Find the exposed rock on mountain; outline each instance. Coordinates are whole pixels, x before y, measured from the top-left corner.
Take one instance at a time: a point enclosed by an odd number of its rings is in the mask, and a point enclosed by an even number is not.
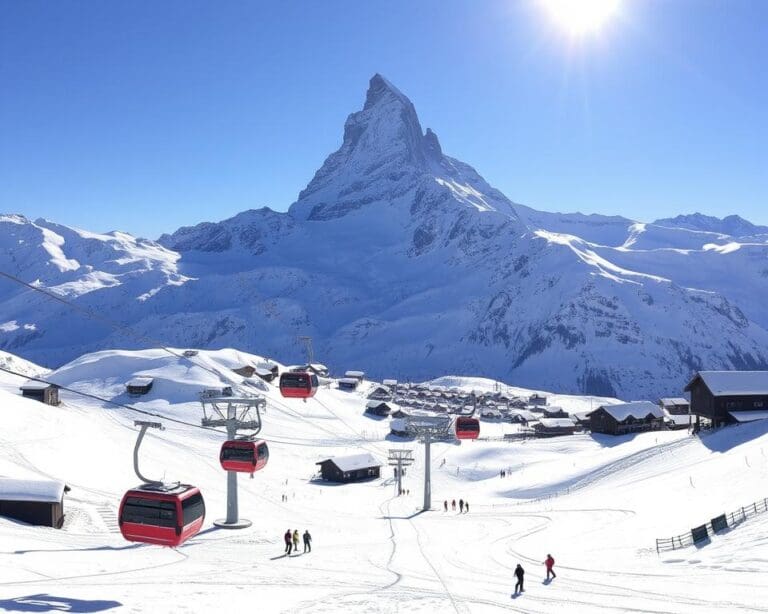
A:
[[[485,375],[526,387],[639,399],[679,393],[693,369],[768,368],[768,311],[762,299],[768,289],[768,248],[759,228],[740,218],[715,221],[699,215],[645,224],[621,217],[540,212],[511,202],[468,165],[444,154],[434,131],[423,131],[412,102],[381,75],[373,76],[363,108],[347,118],[341,147],[329,156],[286,214],[264,209],[244,212],[228,220],[183,228],[152,243],[122,233],[96,234],[14,216],[0,218],[0,263],[6,271],[74,300],[78,306],[128,325],[140,338],[4,281],[0,287],[0,346],[51,367],[85,352],[108,347],[145,347],[154,340],[179,347],[237,347],[291,362],[302,360],[297,335],[312,335],[317,356],[337,371],[360,367],[374,377],[421,379],[447,374]]]

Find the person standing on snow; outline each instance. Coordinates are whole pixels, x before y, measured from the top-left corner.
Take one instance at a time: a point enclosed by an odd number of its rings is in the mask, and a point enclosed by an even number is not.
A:
[[[448,510],[448,503],[446,499],[444,502],[444,512],[447,512]]]
[[[469,511],[469,505],[468,501],[465,501],[464,506],[465,513],[468,513]]]
[[[551,575],[553,579],[557,577],[553,569],[555,561],[551,554],[547,554],[547,557],[544,563],[546,567],[547,573],[547,580],[549,580]]]
[[[292,537],[293,544],[293,548],[294,552],[297,552],[300,538],[298,530],[294,530]]]
[[[460,499],[459,501],[459,505],[460,513],[463,513],[464,505],[463,499]]]
[[[453,511],[457,510],[456,509],[456,503],[455,499],[453,499],[451,504],[452,510]]]
[[[305,530],[305,533],[303,534],[304,552],[305,553],[309,551],[310,553],[311,551],[311,542],[312,538],[308,530]]]
[[[285,547],[285,553],[290,556],[292,545],[291,536],[291,532],[289,528],[284,535]]]
[[[518,563],[514,571],[514,575],[515,575],[517,579],[514,592],[516,595],[520,592],[524,592],[524,570],[520,564]]]

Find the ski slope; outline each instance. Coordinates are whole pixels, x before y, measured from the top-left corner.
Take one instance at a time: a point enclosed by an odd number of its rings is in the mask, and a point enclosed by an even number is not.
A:
[[[62,530],[33,527],[0,518],[0,611],[217,612],[242,608],[263,612],[631,612],[656,613],[763,612],[768,601],[768,515],[755,517],[704,547],[656,554],[654,538],[680,534],[712,517],[768,495],[768,425],[754,423],[695,438],[684,432],[660,432],[620,438],[587,435],[512,443],[486,441],[432,444],[433,511],[419,514],[424,460],[419,444],[387,439],[388,421],[364,416],[366,384],[354,393],[324,387],[307,403],[282,398],[275,384],[264,385],[268,404],[261,436],[270,443],[270,464],[252,478],[240,475],[240,516],[253,520],[253,527],[238,531],[218,530],[211,521],[225,515],[226,478],[217,461],[223,434],[165,420],[165,432],[150,431],[142,447],[141,470],[152,477],[189,482],[201,487],[208,510],[203,532],[177,549],[127,543],[118,532],[116,513],[122,493],[139,482],[133,473],[134,420],[147,417],[62,391],[63,405],[53,408],[18,396],[18,383],[7,377],[0,380],[0,476],[22,478],[55,477],[73,488],[65,498],[66,523]],[[202,415],[197,393],[204,388],[236,384],[242,380],[229,369],[260,358],[233,350],[205,351],[186,359],[158,350],[133,352],[112,350],[84,356],[46,376],[64,386],[196,425]],[[346,486],[313,482],[318,460],[366,450],[385,464],[380,480]],[[416,461],[404,481],[411,494],[398,498],[386,459],[389,448],[414,448]],[[313,533],[313,553],[284,557],[282,537],[287,528]],[[124,383],[134,376],[155,377],[152,392],[135,400],[124,395]],[[526,570],[526,592],[512,599],[513,570],[518,561]],[[442,501],[462,498],[470,502],[470,513],[443,512]],[[557,579],[545,585],[543,561],[548,552],[556,558]],[[482,435],[499,434],[512,426],[482,422]],[[477,388],[482,382],[450,377],[450,385]],[[585,401],[575,398],[573,411],[583,411]],[[556,400],[569,410],[567,397]]]

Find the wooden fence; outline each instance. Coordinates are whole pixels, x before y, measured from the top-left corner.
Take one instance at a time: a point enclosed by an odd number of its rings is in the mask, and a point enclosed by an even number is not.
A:
[[[708,541],[709,536],[737,526],[749,518],[762,513],[768,512],[768,498],[758,501],[727,514],[723,514],[712,519],[707,523],[693,528],[687,533],[668,538],[656,539],[656,547],[657,553],[664,551],[680,549],[696,544]]]

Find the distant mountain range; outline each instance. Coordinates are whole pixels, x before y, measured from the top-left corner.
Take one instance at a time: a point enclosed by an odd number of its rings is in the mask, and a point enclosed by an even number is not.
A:
[[[768,230],[733,215],[722,220],[697,214],[643,224],[622,217],[542,212],[511,202],[468,165],[444,154],[434,131],[423,131],[412,102],[384,78],[376,74],[371,80],[363,109],[348,116],[340,149],[330,155],[286,214],[265,209],[246,211],[226,220],[182,228],[154,242],[121,233],[97,234],[12,214],[0,217],[0,269],[71,300],[82,308],[121,322],[144,337],[139,339],[32,291],[0,279],[0,348],[52,367],[88,351],[110,347],[137,348],[160,342],[178,347],[218,348],[232,346],[289,362],[303,358],[297,335],[312,335],[316,357],[337,370],[361,368],[374,377],[424,379],[446,374],[483,375],[524,387],[636,399],[678,394],[694,369],[768,368]]]

